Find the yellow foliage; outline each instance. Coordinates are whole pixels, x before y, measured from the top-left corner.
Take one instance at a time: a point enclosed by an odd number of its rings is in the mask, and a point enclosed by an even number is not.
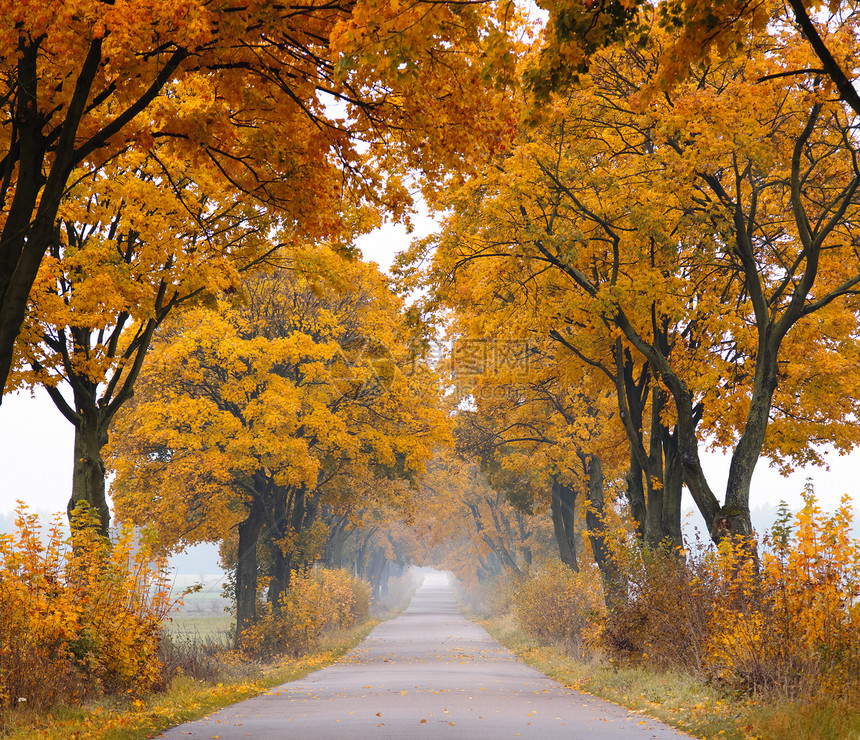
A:
[[[600,643],[615,660],[641,662],[660,668],[680,668],[748,692],[796,698],[817,696],[856,698],[860,687],[860,542],[851,539],[851,511],[847,497],[833,515],[823,515],[809,486],[804,509],[792,517],[787,510],[761,544],[759,558],[747,539],[724,540],[718,547],[696,552],[685,562],[675,550],[642,548],[639,543],[614,539],[613,548],[626,580],[627,598],[607,616]]]
[[[282,594],[279,612],[273,612],[269,604],[265,606],[266,612],[258,622],[243,633],[242,650],[253,655],[271,656],[281,654],[300,656],[315,646],[326,631],[351,627],[369,616],[370,586],[340,569],[309,569],[304,572],[293,572],[288,590]]]
[[[776,689],[786,693],[824,691],[850,695],[860,689],[860,603],[860,542],[851,539],[851,508],[847,496],[833,515],[824,516],[809,487],[805,495],[806,504],[789,527],[786,522],[769,536],[758,568],[741,542],[722,542],[717,556],[706,564],[710,576],[723,587],[711,606],[712,634],[707,661],[723,680],[752,689]]]
[[[0,535],[0,709],[26,702],[30,708],[50,705],[60,701],[75,703],[95,694],[147,691],[159,681],[161,666],[156,657],[160,626],[170,609],[169,588],[159,563],[152,561],[148,542],[138,540],[131,526],[123,527],[112,545],[101,539],[93,525],[93,514],[79,508],[74,514],[72,534],[63,534],[60,514],[56,515],[44,539],[36,515],[28,514],[22,503],[17,510],[16,531]]]
[[[550,560],[538,567],[521,584],[514,594],[514,612],[523,629],[541,639],[563,640],[578,643],[582,640],[590,641],[596,634],[606,614],[600,575],[595,565],[575,572],[559,560]]]

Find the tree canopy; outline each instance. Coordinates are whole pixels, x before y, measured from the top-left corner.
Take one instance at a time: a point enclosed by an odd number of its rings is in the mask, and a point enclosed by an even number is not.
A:
[[[286,223],[298,223],[308,235],[330,234],[337,203],[346,189],[400,214],[409,197],[401,177],[410,168],[440,177],[447,166],[499,144],[508,125],[502,108],[503,94],[486,81],[513,66],[505,28],[506,6],[432,3],[312,3],[300,6],[197,0],[176,4],[143,0],[125,3],[59,1],[37,5],[8,2],[3,6],[0,42],[2,65],[0,153],[0,386],[5,387],[15,342],[41,261],[53,241],[60,203],[73,183],[97,177],[108,162],[160,142],[191,169],[215,172],[238,191],[247,192]]]
[[[257,538],[268,544],[271,560],[269,600],[275,609],[294,569],[319,557],[328,531],[319,518],[323,504],[341,508],[376,480],[375,505],[409,506],[406,492],[387,481],[415,479],[444,433],[446,419],[438,408],[432,373],[406,353],[397,301],[374,268],[329,254],[328,275],[313,279],[300,272],[262,273],[245,279],[239,301],[222,301],[218,307],[186,312],[159,333],[151,362],[129,411],[122,416],[112,454],[116,474],[113,497],[120,517],[142,524],[155,521],[164,546],[226,539],[230,530],[239,525],[239,561],[248,569],[239,573],[238,591],[255,578]]]
[[[780,75],[783,61],[772,53],[769,34],[762,31],[755,45],[699,68],[659,98],[645,95],[659,71],[664,50],[676,40],[655,32],[644,47],[618,45],[596,55],[577,89],[548,108],[540,127],[524,130],[515,148],[450,195],[451,216],[437,241],[433,268],[442,302],[467,317],[474,337],[511,336],[556,341],[560,353],[604,375],[617,390],[617,422],[625,428],[631,447],[631,506],[644,475],[645,499],[655,500],[667,490],[666,475],[687,485],[716,540],[726,531],[748,533],[751,471],[763,452],[797,463],[817,459],[809,439],[849,448],[856,444],[853,378],[841,362],[856,355],[856,222],[858,177],[854,113],[829,95],[827,84]],[[724,500],[721,504],[702,472],[698,449],[707,440],[732,448],[732,464]],[[793,53],[798,61],[810,55],[804,40],[795,36]]]

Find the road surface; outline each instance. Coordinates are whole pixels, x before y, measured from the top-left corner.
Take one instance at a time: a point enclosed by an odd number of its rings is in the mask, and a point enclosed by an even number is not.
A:
[[[462,740],[517,738],[543,740],[593,738],[603,740],[677,740],[690,737],[650,718],[569,689],[522,663],[479,626],[462,617],[450,586],[433,577],[418,589],[408,608],[397,618],[378,626],[358,647],[331,666],[214,713],[204,719],[173,728],[160,737],[176,740],[294,739],[307,740],[396,740],[416,738]]]

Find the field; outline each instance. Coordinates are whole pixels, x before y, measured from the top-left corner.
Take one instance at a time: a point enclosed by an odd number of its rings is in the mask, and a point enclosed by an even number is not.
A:
[[[230,602],[221,594],[223,577],[219,575],[192,576],[178,575],[173,584],[173,596],[183,602],[177,607],[166,624],[168,633],[176,640],[204,643],[228,643],[230,630],[234,623],[234,618],[227,611]],[[200,585],[200,589],[182,595],[185,590]]]

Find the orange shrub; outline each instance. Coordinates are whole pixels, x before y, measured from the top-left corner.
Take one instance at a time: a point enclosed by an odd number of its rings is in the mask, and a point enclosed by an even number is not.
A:
[[[712,606],[712,635],[708,655],[709,663],[722,680],[755,691],[774,691],[787,695],[806,695],[822,691],[832,694],[857,695],[860,683],[860,542],[851,538],[851,508],[847,496],[832,517],[823,515],[809,486],[805,495],[805,505],[790,524],[787,517],[765,540],[759,567],[748,557],[741,543],[722,542],[718,555],[706,564],[713,577],[724,584],[722,599],[715,599]]]
[[[264,657],[269,657],[280,654],[301,655],[317,644],[322,634],[327,630],[350,627],[369,615],[370,588],[366,583],[353,577],[343,570],[310,569],[305,572],[295,572],[292,576],[289,589],[282,595],[280,613],[274,614],[268,604],[266,613],[252,626],[243,632],[242,649],[247,653]]]
[[[550,560],[532,570],[515,591],[513,601],[515,616],[524,630],[541,639],[562,640],[579,645],[583,639],[591,636],[604,617],[605,609],[600,576],[595,566],[586,567],[576,572],[558,560]]]
[[[802,698],[821,693],[854,697],[860,695],[860,544],[851,537],[852,512],[847,497],[832,516],[823,515],[810,485],[805,493],[805,507],[794,517],[785,509],[782,518],[760,544],[758,560],[744,540],[724,541],[717,547],[700,547],[687,559],[661,548],[649,550],[629,541],[614,543],[616,559],[623,567],[627,597],[608,615],[600,637],[602,646],[615,660],[643,662],[652,666],[680,668],[747,692]]]
[[[101,539],[93,526],[86,525],[94,519],[83,510],[76,515],[73,534],[64,534],[60,514],[56,515],[44,539],[37,517],[19,505],[14,533],[0,535],[0,707],[13,707],[25,700],[31,707],[48,706],[59,701],[73,703],[97,694],[144,691],[152,687],[160,678],[160,666],[156,658],[160,626],[170,609],[169,588],[159,563],[154,564],[148,542],[137,542],[132,527],[124,526],[112,546]]]

